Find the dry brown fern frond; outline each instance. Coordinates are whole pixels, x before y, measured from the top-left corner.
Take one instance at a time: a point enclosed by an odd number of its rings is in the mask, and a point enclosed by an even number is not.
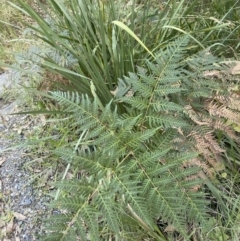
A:
[[[186,168],[194,166],[200,167],[201,169],[210,179],[214,177],[215,170],[209,165],[204,161],[199,158],[194,158],[188,161],[189,162],[184,163],[183,168]],[[194,177],[196,178],[195,174]],[[189,177],[192,178],[192,177],[193,176]]]
[[[216,132],[220,130],[231,138],[236,141],[239,139],[235,133],[233,129],[226,121],[230,120],[236,123],[236,122],[240,121],[240,113],[237,112],[228,107],[233,99],[231,98],[218,95],[214,98],[212,97],[207,100],[205,106],[205,110],[196,108],[195,110],[190,104],[185,107],[185,112],[188,116],[195,124],[195,126],[186,136],[187,139],[195,143],[193,146],[193,149],[198,152],[205,162],[210,166],[216,171],[220,171],[224,169],[223,158],[224,149],[222,149],[218,141],[215,136]],[[209,177],[211,174],[205,168],[205,172]],[[179,133],[184,136],[184,134]],[[233,98],[236,100],[236,97]]]
[[[208,143],[209,147],[209,149],[210,149],[212,153],[217,154],[224,152],[225,152],[225,150],[221,148],[216,140],[216,139],[213,135],[213,134],[208,132],[208,133],[205,134],[203,138],[204,138],[204,140]]]
[[[223,150],[217,142],[212,133],[213,132],[207,132],[204,134],[202,134],[196,131],[192,131],[190,132],[189,136],[195,143],[194,147],[199,153],[207,163],[208,163],[212,166],[215,171],[219,171],[223,170],[223,162],[221,157],[221,153],[222,153],[226,150]]]
[[[240,111],[240,95],[235,92],[233,92],[232,91],[231,96],[228,97],[229,101],[228,103],[228,107],[234,110]]]
[[[237,112],[228,108],[228,106],[218,104],[213,101],[207,103],[206,107],[210,115],[213,116],[225,118],[227,120],[229,120],[235,123],[240,123],[240,113]]]
[[[239,139],[233,130],[234,129],[230,127],[223,118],[213,118],[202,115],[204,114],[199,114],[200,117],[201,115],[201,121],[202,119],[201,125],[204,125],[208,127],[213,131],[220,130],[227,134],[228,136],[236,141]]]
[[[233,110],[235,110],[240,111],[240,93],[238,93],[235,91],[229,91],[229,94],[224,96],[222,95],[216,95],[211,98],[213,102],[213,100],[217,103],[219,103]]]
[[[213,121],[211,124],[211,125],[214,129],[215,130],[220,130],[227,134],[229,137],[236,141],[238,141],[239,137],[237,137],[237,136],[233,130],[234,129],[228,126],[230,125],[228,125],[223,121],[218,119],[218,120]]]
[[[237,95],[235,96],[238,96],[238,98],[236,98],[232,97],[231,100],[229,107],[235,110],[240,111],[240,100],[239,96]]]
[[[214,172],[220,170],[219,166],[222,166],[222,162],[217,158],[216,160],[214,159],[218,153],[222,152],[223,150],[217,147],[216,148],[216,144],[213,140],[212,142],[212,146],[214,146],[214,151],[210,148],[209,142],[207,142],[205,138],[209,135],[209,133],[201,134],[202,133],[196,131],[192,131],[188,136],[185,136],[181,130],[180,132],[180,136],[182,137],[178,137],[173,140],[174,145],[176,149],[177,150],[181,151],[185,149],[188,142],[191,143],[188,148],[199,153],[199,157],[191,159],[183,164],[182,168],[184,168],[192,166],[197,166],[201,168],[204,172],[210,179],[214,177]],[[194,145],[192,145],[193,143],[194,141]]]
[[[204,126],[208,127],[213,130],[211,131],[220,130],[226,133],[229,137],[234,139],[235,140],[239,139],[238,138],[232,128],[227,124],[225,119],[220,117],[214,118],[208,115],[201,113],[199,113],[193,109],[191,105],[187,105],[186,107],[185,105],[185,112],[193,122],[199,126]],[[237,113],[236,115],[236,119],[238,117]]]
[[[225,120],[220,118],[214,118],[204,115],[201,113],[196,112],[190,105],[188,105],[185,107],[185,111],[192,121],[196,124],[200,126],[206,126],[213,130],[220,130],[226,133],[229,137],[234,139],[235,140],[239,139],[238,138],[235,134],[232,128],[227,125]]]
[[[191,105],[188,105],[184,107],[185,111],[185,112],[194,123],[196,123],[196,124],[201,126],[204,125],[208,126],[209,125],[208,121],[204,121],[202,120],[200,115],[195,111]]]

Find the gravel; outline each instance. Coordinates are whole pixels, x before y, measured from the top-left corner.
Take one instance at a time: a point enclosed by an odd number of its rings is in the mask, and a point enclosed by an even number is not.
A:
[[[48,212],[46,204],[50,202],[50,198],[44,196],[42,191],[30,182],[32,174],[25,169],[24,165],[32,160],[25,152],[24,148],[11,148],[18,143],[24,144],[25,139],[21,129],[26,128],[32,128],[32,126],[27,124],[31,122],[28,116],[16,115],[9,116],[8,114],[15,112],[17,108],[17,102],[8,103],[6,104],[0,94],[0,174],[0,240],[7,241],[31,241],[40,240],[37,235],[43,234],[42,225],[42,218],[46,216]],[[3,83],[9,87],[8,81],[9,75],[5,74],[0,76],[0,91]]]

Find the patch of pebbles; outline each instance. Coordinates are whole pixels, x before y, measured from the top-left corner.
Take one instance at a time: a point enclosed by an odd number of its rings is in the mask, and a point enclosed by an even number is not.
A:
[[[41,191],[33,187],[29,181],[31,176],[31,174],[24,169],[22,166],[31,160],[24,152],[24,148],[11,149],[17,143],[24,142],[24,136],[17,132],[18,131],[13,132],[14,126],[25,125],[28,120],[26,116],[16,115],[8,116],[16,110],[17,106],[16,102],[5,104],[1,96],[1,88],[10,88],[9,79],[9,74],[2,74],[0,77],[0,152],[0,240],[5,241],[33,241],[38,240],[38,234],[42,234],[41,223],[41,218],[46,215],[47,209],[46,204],[50,201],[42,195]],[[10,148],[7,152],[3,151]]]
[[[1,192],[3,198],[2,203],[2,213],[3,217],[10,216],[9,220],[2,224],[1,230],[6,241],[8,237],[12,241],[16,240],[25,241],[32,241],[37,240],[36,237],[37,234],[41,233],[41,218],[46,212],[46,207],[45,205],[46,199],[42,198],[37,191],[36,192],[29,182],[30,174],[23,169],[23,165],[30,159],[24,156],[24,152],[18,149],[19,150],[14,150],[7,153],[1,154],[1,157],[4,161],[0,168]],[[0,148],[3,149],[10,147],[11,143],[5,139],[0,138]],[[13,221],[11,224],[11,219]]]

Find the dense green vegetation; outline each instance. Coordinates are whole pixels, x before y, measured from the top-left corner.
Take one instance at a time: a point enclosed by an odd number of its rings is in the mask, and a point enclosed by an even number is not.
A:
[[[16,4],[9,3],[16,9],[29,17],[32,21],[25,21],[29,33],[40,43],[29,47],[29,51],[24,53],[20,64],[15,62],[15,68],[20,69],[24,63],[30,68],[35,65],[43,77],[36,87],[38,91],[31,89],[35,102],[41,109],[31,109],[28,113],[43,113],[48,116],[48,125],[31,137],[29,142],[37,144],[37,150],[32,148],[39,156],[48,154],[48,165],[59,167],[56,177],[54,199],[51,206],[61,211],[45,220],[45,229],[49,232],[42,240],[210,240],[238,240],[240,234],[239,191],[239,173],[240,155],[238,130],[240,118],[239,107],[240,102],[238,76],[233,70],[234,62],[238,60],[239,52],[238,40],[240,33],[239,25],[240,1],[186,1],[161,1],[147,0],[139,1],[95,0],[47,1],[39,4],[37,9],[20,0],[16,0]]]

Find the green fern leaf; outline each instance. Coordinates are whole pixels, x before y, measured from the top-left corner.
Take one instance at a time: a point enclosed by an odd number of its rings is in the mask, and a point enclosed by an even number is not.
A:
[[[171,43],[163,50],[156,54],[157,58],[152,62],[147,60],[145,68],[138,68],[138,73],[132,73],[119,80],[118,86],[113,93],[113,99],[108,104],[103,105],[94,91],[94,97],[71,92],[52,92],[52,98],[57,101],[67,116],[68,129],[74,130],[75,140],[70,144],[76,148],[57,148],[54,152],[73,167],[75,172],[82,172],[79,179],[69,180],[57,183],[57,187],[61,190],[59,198],[54,204],[61,210],[67,210],[67,214],[55,217],[50,221],[53,238],[56,232],[60,232],[60,240],[66,240],[77,236],[84,240],[109,240],[113,237],[120,240],[130,240],[133,234],[139,237],[154,238],[154,240],[164,240],[163,229],[156,224],[160,222],[167,225],[171,225],[178,235],[179,239],[190,240],[189,225],[197,227],[203,227],[209,218],[207,193],[204,188],[204,182],[198,176],[202,169],[198,166],[191,163],[199,154],[191,152],[193,149],[189,141],[189,136],[192,130],[206,134],[210,127],[202,127],[198,130],[191,115],[186,107],[194,98],[194,108],[199,109],[203,106],[195,100],[206,97],[214,91],[214,83],[210,81],[208,85],[203,73],[208,67],[200,63],[200,56],[195,56],[191,59],[186,59],[186,48],[188,41],[186,36]],[[195,83],[195,78],[204,80],[200,83]],[[187,141],[181,149],[183,140]],[[193,71],[197,69],[197,76]],[[82,136],[84,132],[84,141]]]

